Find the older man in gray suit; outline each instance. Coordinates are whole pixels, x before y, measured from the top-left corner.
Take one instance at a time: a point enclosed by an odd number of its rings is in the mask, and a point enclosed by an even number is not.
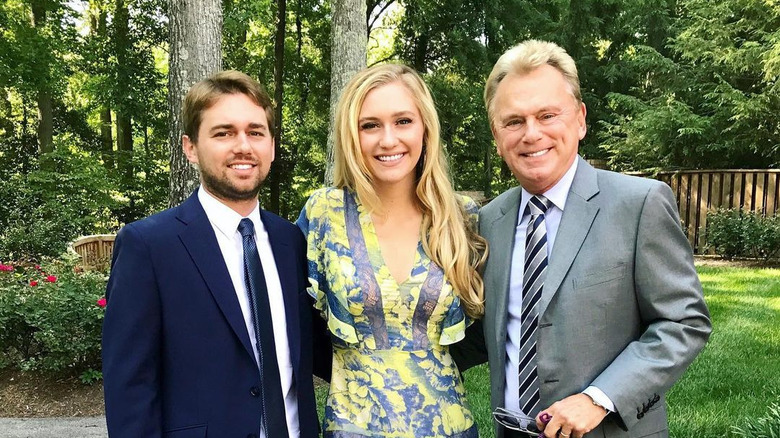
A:
[[[576,67],[571,57],[556,44],[530,40],[513,47],[498,60],[485,86],[485,101],[498,152],[521,185],[500,195],[480,212],[480,231],[490,244],[490,253],[484,272],[487,311],[481,327],[475,324],[469,338],[455,349],[455,358],[467,368],[485,351],[490,364],[493,408],[501,407],[533,417],[546,437],[668,437],[664,394],[682,374],[708,340],[711,325],[689,245],[681,229],[675,201],[667,184],[595,169],[578,156],[578,143],[586,134],[586,107],[582,101]],[[513,430],[511,421],[497,426],[498,437],[524,436]]]

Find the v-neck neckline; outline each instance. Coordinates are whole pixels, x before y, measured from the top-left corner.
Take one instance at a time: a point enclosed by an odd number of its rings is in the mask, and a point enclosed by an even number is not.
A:
[[[413,280],[415,273],[418,269],[428,258],[423,249],[421,238],[418,239],[413,262],[404,280],[400,282],[392,275],[383,254],[374,222],[370,214],[360,202],[356,194],[352,193],[358,212],[359,222],[366,225],[359,227],[368,251],[372,251],[371,247],[376,249],[376,257],[369,257],[372,268],[377,281],[381,281],[382,268],[387,269],[387,276],[399,290]]]

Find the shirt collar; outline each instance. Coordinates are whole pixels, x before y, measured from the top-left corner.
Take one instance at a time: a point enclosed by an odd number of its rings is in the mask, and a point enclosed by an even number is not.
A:
[[[546,198],[555,206],[563,212],[568,195],[571,186],[575,175],[579,159],[576,157],[570,167],[558,182],[552,187],[542,194]],[[528,192],[524,187],[522,189],[520,208],[518,215],[520,219],[525,212],[525,208],[530,199],[533,195]]]
[[[233,239],[238,231],[238,226],[243,217],[235,211],[217,199],[201,186],[198,191],[198,198],[210,222],[214,228],[228,238]],[[253,222],[256,235],[264,230],[259,211],[259,202],[247,217]]]

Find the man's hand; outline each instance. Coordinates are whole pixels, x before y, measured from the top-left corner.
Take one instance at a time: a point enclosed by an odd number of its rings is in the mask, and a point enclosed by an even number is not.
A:
[[[537,425],[546,438],[553,438],[557,436],[561,438],[580,438],[598,426],[608,413],[605,409],[594,404],[591,398],[587,394],[580,393],[568,397],[553,404],[546,409],[542,410],[536,418]],[[540,420],[543,413],[550,415],[551,419],[545,424]]]

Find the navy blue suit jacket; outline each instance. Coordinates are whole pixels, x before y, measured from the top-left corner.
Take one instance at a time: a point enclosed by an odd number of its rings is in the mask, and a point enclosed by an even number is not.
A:
[[[103,373],[107,424],[110,437],[154,438],[216,437],[221,438],[259,436],[261,424],[261,409],[258,389],[262,384],[246,327],[235,292],[212,227],[197,197],[194,193],[181,205],[124,227],[117,236],[107,291],[108,302],[103,329]],[[261,218],[268,232],[282,286],[295,387],[298,397],[301,438],[318,437],[318,425],[313,387],[313,333],[326,333],[324,329],[313,328],[312,307],[307,291],[305,244],[300,230],[289,222],[262,210]],[[330,348],[327,339],[316,343],[326,356]],[[330,366],[326,359],[321,361],[325,374]]]

